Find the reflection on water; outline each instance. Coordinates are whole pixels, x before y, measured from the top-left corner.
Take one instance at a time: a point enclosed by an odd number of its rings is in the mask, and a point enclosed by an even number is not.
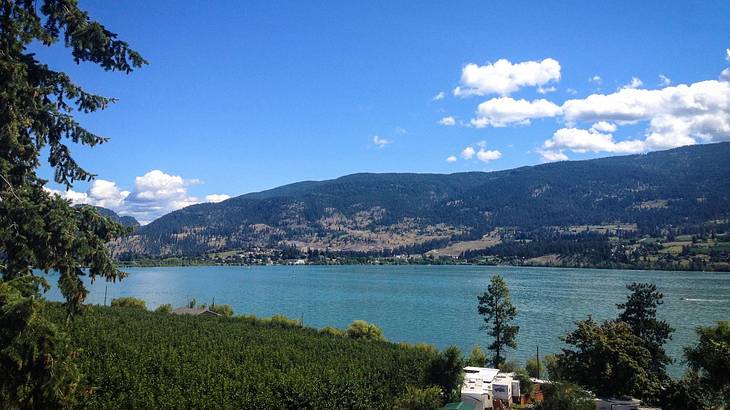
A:
[[[121,282],[111,283],[100,281],[90,285],[89,303],[103,304],[106,287],[108,301],[119,296],[132,296],[144,299],[150,309],[166,302],[178,307],[195,297],[200,303],[228,303],[239,313],[267,316],[279,313],[295,318],[303,317],[306,325],[317,327],[329,325],[345,327],[354,319],[363,319],[382,327],[386,336],[392,341],[429,342],[441,348],[454,343],[466,351],[476,344],[488,345],[485,333],[479,330],[481,319],[476,312],[477,295],[484,292],[491,275],[499,272],[505,277],[519,312],[519,349],[509,357],[524,362],[539,344],[541,353],[558,352],[561,346],[560,337],[573,327],[573,322],[590,314],[597,319],[614,318],[617,313],[615,305],[625,300],[627,283],[638,281],[655,283],[666,296],[659,315],[677,329],[667,351],[675,358],[680,358],[682,346],[696,343],[694,327],[730,319],[730,274],[701,272],[681,272],[458,266],[271,266],[267,267],[188,267],[128,269],[130,276]],[[61,300],[60,294],[55,286],[47,295],[50,299]],[[670,369],[677,376],[682,370],[679,364]]]

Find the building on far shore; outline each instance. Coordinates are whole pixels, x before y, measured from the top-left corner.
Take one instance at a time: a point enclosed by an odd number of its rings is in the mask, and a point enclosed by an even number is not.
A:
[[[180,307],[172,311],[173,314],[184,315],[188,315],[208,317],[219,316],[221,315],[212,311],[207,308],[203,307],[192,308],[188,307]]]

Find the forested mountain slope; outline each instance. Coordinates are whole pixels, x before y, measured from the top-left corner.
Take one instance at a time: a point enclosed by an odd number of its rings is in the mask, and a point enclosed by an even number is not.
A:
[[[686,147],[645,154],[546,164],[495,172],[475,172],[448,174],[354,174],[332,180],[299,182],[265,191],[243,195],[218,203],[199,204],[173,212],[137,229],[133,234],[113,244],[113,252],[120,257],[191,255],[253,247],[276,247],[286,243],[301,248],[370,252],[391,249],[416,249],[420,252],[467,242],[467,249],[479,249],[479,240],[488,245],[503,238],[507,231],[513,236],[549,228],[571,233],[581,226],[597,226],[606,232],[624,230],[649,233],[666,226],[680,226],[726,219],[730,210],[730,142]]]

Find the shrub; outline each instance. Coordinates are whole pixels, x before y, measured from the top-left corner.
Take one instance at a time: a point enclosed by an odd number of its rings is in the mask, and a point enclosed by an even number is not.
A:
[[[594,410],[596,407],[593,397],[587,391],[576,385],[568,383],[556,383],[552,385],[546,385],[544,400],[536,404],[534,410]]]
[[[427,384],[439,386],[443,392],[447,401],[457,401],[460,397],[460,392],[463,381],[463,374],[464,360],[458,347],[454,346],[450,346],[432,360],[427,371]]]
[[[348,326],[347,330],[347,334],[349,338],[355,339],[359,339],[379,341],[384,341],[385,339],[382,334],[382,330],[378,327],[363,320],[355,320]]]
[[[219,314],[225,317],[229,317],[233,316],[234,312],[231,306],[227,304],[223,304],[225,305],[213,305],[208,309],[211,311]]]
[[[335,327],[327,326],[319,330],[319,333],[334,336],[342,337],[346,336],[346,332],[341,329]]]
[[[122,297],[111,300],[111,307],[119,307],[136,308],[146,310],[146,305],[144,300],[139,299],[132,297]]]
[[[158,306],[155,310],[155,312],[162,313],[166,313],[168,314],[172,312],[172,306],[169,304],[165,304]]]
[[[298,320],[294,319],[287,318],[286,316],[280,314],[276,314],[271,317],[268,321],[272,323],[281,325],[286,326],[294,326],[298,327],[300,326],[300,322]]]
[[[441,390],[437,387],[433,386],[425,388],[420,388],[408,385],[403,394],[397,398],[394,404],[394,408],[398,410],[437,410],[441,408]]]
[[[484,367],[488,361],[488,358],[484,351],[478,346],[474,346],[470,353],[470,355],[466,362],[466,366]]]

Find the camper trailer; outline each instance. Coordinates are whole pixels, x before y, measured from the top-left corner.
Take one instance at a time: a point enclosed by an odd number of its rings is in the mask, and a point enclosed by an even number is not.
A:
[[[461,393],[461,402],[468,403],[474,405],[476,410],[484,410],[494,408],[494,402],[497,401],[502,404],[501,408],[505,406],[509,406],[513,401],[515,397],[519,398],[520,393],[519,382],[513,379],[513,373],[501,373],[498,369],[475,367],[466,367],[464,381]]]

